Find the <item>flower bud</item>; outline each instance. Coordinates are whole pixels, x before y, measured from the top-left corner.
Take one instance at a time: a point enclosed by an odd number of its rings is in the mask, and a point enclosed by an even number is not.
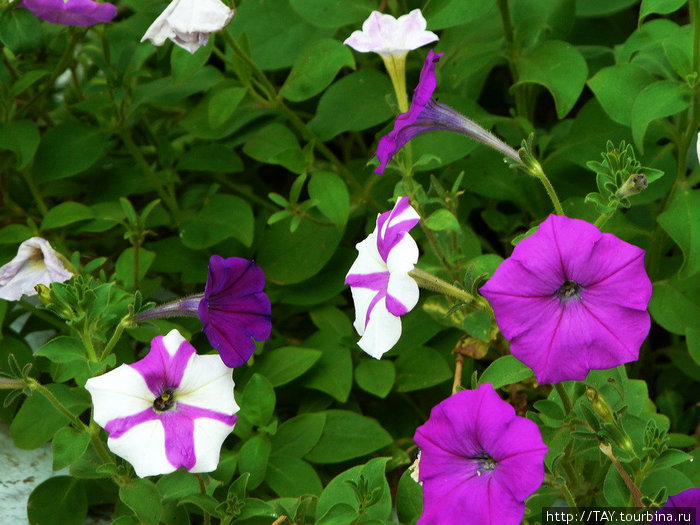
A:
[[[586,387],[586,396],[596,414],[602,418],[606,422],[611,423],[615,422],[614,416],[605,398],[597,391],[591,387]]]
[[[637,173],[629,176],[627,180],[618,190],[616,196],[620,199],[642,192],[648,185],[647,177],[642,173]]]

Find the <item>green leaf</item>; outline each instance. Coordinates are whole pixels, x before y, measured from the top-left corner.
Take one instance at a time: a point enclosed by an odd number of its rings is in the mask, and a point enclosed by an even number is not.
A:
[[[273,123],[261,129],[245,144],[243,151],[252,158],[264,163],[280,165],[295,173],[302,173],[306,167],[306,161],[295,135],[284,125],[277,123]]]
[[[177,166],[177,171],[184,170],[213,172],[216,173],[234,173],[242,171],[244,167],[241,158],[231,149],[219,143],[196,145],[182,156]]]
[[[43,218],[41,225],[41,230],[46,230],[63,227],[74,223],[94,218],[94,213],[92,209],[85,205],[77,202],[68,201],[60,204],[50,209]]]
[[[268,424],[273,415],[276,400],[273,386],[267,378],[257,373],[250,378],[246,385],[241,396],[241,410],[239,415],[244,416],[248,421],[257,426],[262,427]]]
[[[73,122],[64,122],[48,130],[42,137],[34,159],[33,171],[38,182],[46,182],[70,177],[79,173],[96,164],[106,151],[108,142],[108,134],[104,130]],[[80,152],[79,156],[75,152]]]
[[[516,64],[518,75],[518,82],[513,86],[529,83],[539,84],[545,87],[553,96],[558,117],[562,119],[569,113],[578,99],[584,87],[588,72],[586,61],[576,48],[567,42],[555,40],[549,40],[541,43],[517,59]]]
[[[317,473],[310,464],[294,456],[272,455],[269,459],[265,481],[279,497],[298,497],[307,494],[319,495],[323,487]]]
[[[87,432],[80,432],[70,427],[63,427],[57,431],[53,438],[52,444],[53,466],[54,471],[60,470],[70,465],[80,458],[87,448],[90,441],[90,434]]]
[[[309,123],[310,129],[324,141],[328,140],[345,131],[360,131],[382,123],[389,119],[393,114],[391,107],[387,104],[386,95],[393,93],[393,89],[387,76],[374,69],[361,69],[342,78],[330,86],[321,96],[315,116]]]
[[[426,346],[419,346],[401,351],[395,363],[396,367],[396,390],[400,392],[408,392],[428,388],[452,378],[452,371],[440,353],[433,349]]]
[[[233,114],[248,90],[243,87],[226,87],[216,91],[209,100],[208,110],[210,127],[216,128],[224,124]]]
[[[186,219],[180,224],[180,238],[184,246],[196,250],[208,248],[230,238],[234,238],[246,246],[252,246],[254,231],[254,219],[251,206],[244,200],[236,196],[225,194],[214,194],[192,218]]]
[[[672,200],[667,206],[666,210],[657,217],[657,221],[682,250],[684,257],[684,262],[678,274],[679,278],[687,278],[700,271],[700,190],[694,190],[684,185],[674,195]]]
[[[700,365],[700,328],[690,326],[686,328],[685,336],[686,334],[686,342],[688,349],[689,354],[692,359],[696,363]]]
[[[410,469],[406,469],[399,480],[396,496],[396,504],[398,516],[401,523],[410,523],[419,518],[422,513],[423,507],[422,489],[420,485],[414,481],[411,475]]]
[[[343,403],[347,401],[352,385],[352,360],[350,350],[339,344],[339,338],[336,334],[327,332],[319,332],[304,342],[304,346],[318,348],[323,350],[322,356],[316,364],[304,377],[303,386],[327,393],[338,401]]]
[[[140,521],[146,525],[158,525],[162,512],[161,495],[154,483],[146,479],[132,479],[129,484],[121,486],[119,490],[119,499],[136,514]]]
[[[644,151],[643,146],[644,138],[649,124],[655,120],[675,115],[689,107],[691,98],[691,90],[686,84],[672,80],[662,80],[650,84],[639,93],[634,102],[631,115],[631,124],[634,141],[640,152]]]
[[[439,209],[430,215],[424,222],[425,226],[435,231],[450,231],[460,233],[461,229],[460,225],[456,217],[447,209]]]
[[[654,81],[654,77],[646,70],[635,63],[624,63],[600,69],[588,82],[589,86],[607,115],[614,121],[627,126],[631,126],[631,114],[635,99],[646,87]]]
[[[84,345],[78,338],[66,336],[59,336],[49,341],[36,350],[35,355],[45,357],[54,362],[59,363],[64,363],[77,360],[81,360],[88,359]]]
[[[654,283],[652,298],[649,304],[649,310],[654,320],[671,333],[684,335],[688,327],[695,327],[700,316],[700,278],[682,279],[675,277],[671,279]]]
[[[157,481],[156,486],[163,500],[178,500],[186,496],[201,492],[197,478],[188,472],[179,470],[163,476]]]
[[[16,166],[19,170],[30,164],[39,145],[40,139],[38,128],[36,123],[28,120],[17,120],[13,121],[0,123],[0,151],[5,150],[9,150],[16,154],[17,160]],[[0,16],[4,15],[9,11],[4,11]],[[12,10],[15,11],[24,11],[22,10]]]
[[[136,259],[136,250],[133,246],[122,252],[116,262],[115,267],[115,273],[119,280],[124,283],[124,286],[129,289],[133,289],[145,276],[148,270],[155,259],[155,253],[140,247],[138,253],[138,266]]]
[[[40,484],[32,491],[27,504],[27,516],[31,525],[82,525],[87,515],[88,502],[83,482],[68,476],[56,476],[48,479]]]
[[[252,490],[259,486],[265,478],[269,458],[271,449],[271,445],[269,437],[263,434],[258,434],[246,441],[240,449],[239,462],[239,470],[241,474],[248,472],[250,475],[248,482],[248,488]]]
[[[315,463],[336,463],[367,455],[391,443],[393,439],[375,420],[347,410],[328,410],[323,412],[327,417],[323,432],[319,441],[316,445],[304,458]]]
[[[334,29],[343,26],[360,22],[364,20],[376,6],[372,0],[290,0],[290,4],[295,11],[307,21],[317,27]]]
[[[320,359],[322,351],[300,347],[289,346],[280,348],[263,353],[256,361],[254,366],[254,370],[268,379],[272,386],[277,387],[288,383],[305,373],[308,370]]]
[[[663,14],[663,15],[671,13],[681,8],[686,4],[687,0],[642,0],[639,15],[640,24],[643,19],[651,14]]]
[[[316,206],[327,218],[333,222],[338,229],[343,229],[348,220],[350,208],[350,199],[348,189],[345,183],[336,173],[324,171],[320,171],[314,173],[308,184],[308,190],[310,198],[317,201]]]
[[[511,355],[507,355],[499,358],[490,364],[479,379],[478,384],[492,383],[494,389],[500,388],[504,386],[516,383],[532,376],[533,374],[531,369]]]
[[[193,76],[205,66],[213,50],[213,45],[208,45],[196,53],[192,53],[178,46],[173,46],[170,52],[171,76],[174,83],[180,83],[185,81]]]
[[[467,314],[462,324],[462,328],[470,335],[485,342],[489,342],[490,338],[491,322],[491,317],[486,312],[480,311],[477,311]]]
[[[326,413],[310,413],[296,416],[286,421],[280,425],[275,435],[271,437],[272,445],[272,449],[275,455],[280,455],[300,457],[305,455],[318,443],[324,428],[326,420]]]
[[[362,359],[355,369],[355,380],[358,386],[367,392],[384,399],[392,390],[396,376],[395,364],[391,361],[382,361],[378,360]]]
[[[5,8],[0,13],[0,41],[11,50],[15,54],[33,50],[39,47],[41,40],[41,21],[32,13],[26,9],[13,9]]]
[[[355,60],[349,48],[336,40],[326,39],[316,42],[306,49],[302,53],[297,59],[285,82],[280,91],[281,95],[290,101],[297,102],[309,99],[324,90],[333,80],[339,71],[344,67],[355,69]]]
[[[427,21],[429,30],[436,30],[466,24],[475,21],[488,13],[496,4],[496,0],[487,0],[476,2],[466,2],[463,0],[433,0],[427,4],[426,2],[423,14]]]
[[[640,0],[576,0],[576,15],[580,17],[600,17],[621,11],[637,3]]]
[[[27,226],[20,224],[10,224],[0,230],[0,244],[12,244],[19,243],[32,237],[32,231]]]

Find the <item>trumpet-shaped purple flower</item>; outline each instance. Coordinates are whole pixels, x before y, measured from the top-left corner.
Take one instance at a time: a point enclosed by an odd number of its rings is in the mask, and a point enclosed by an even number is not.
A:
[[[71,26],[81,26],[85,27],[110,21],[117,15],[117,7],[110,3],[104,2],[100,3],[92,0],[23,0],[20,6],[29,10],[40,19],[53,23]]]
[[[397,117],[392,131],[380,139],[376,154],[379,160],[379,165],[374,172],[382,175],[388,163],[399,150],[414,137],[426,132],[440,130],[456,132],[470,137],[489,145],[517,162],[521,162],[517,152],[484,129],[449,106],[440,103],[432,99],[437,83],[435,73],[436,65],[444,53],[437,54],[430,50],[420,74],[418,85],[415,89],[409,110]]]
[[[609,234],[604,234],[588,222],[551,214],[540,226],[536,233],[522,240],[480,291],[491,302],[500,331],[510,341],[512,354],[531,368],[540,383],[552,383],[568,380],[583,380],[590,370],[611,368],[637,359],[640,347],[650,329],[650,317],[646,309],[652,293],[652,286],[644,268],[644,251]]]
[[[225,258],[214,254],[210,259],[207,281],[204,293],[182,298],[141,313],[135,317],[136,322],[152,319],[177,316],[198,316],[203,324],[203,330],[212,346],[218,351],[226,365],[233,368],[246,363],[255,351],[254,339],[260,341],[267,339],[271,332],[271,305],[268,297],[263,291],[265,280],[264,271],[252,261],[237,257]]]
[[[45,239],[38,237],[33,237],[20,244],[17,255],[9,262],[0,267],[0,298],[8,300],[19,300],[23,294],[29,296],[37,294],[35,287],[40,284],[47,286],[54,282],[63,282],[71,278],[73,274],[65,268],[60,256]]]
[[[438,40],[438,36],[434,33],[426,30],[427,23],[419,9],[414,9],[410,13],[401,16],[397,19],[389,14],[383,14],[378,11],[373,11],[362,26],[362,31],[354,31],[343,43],[360,52],[374,52],[382,56],[403,56],[409,51]]]
[[[113,452],[131,463],[139,477],[169,473],[181,467],[193,472],[209,472],[217,468],[222,443],[233,429],[239,407],[234,400],[232,372],[217,355],[197,355],[195,349],[174,329],[167,336],[158,336],[152,340],[150,351],[145,358],[130,365],[123,365],[103,375],[89,379],[85,385],[92,397],[94,408],[94,420],[109,433],[108,446]]]
[[[691,488],[673,496],[669,497],[664,507],[655,514],[653,522],[655,524],[667,523],[693,525],[700,525],[700,488]],[[691,514],[694,509],[695,514],[695,518],[693,521]]]
[[[368,354],[378,359],[387,351],[396,344],[401,334],[401,323],[400,316],[409,312],[416,304],[419,297],[418,286],[408,273],[413,269],[418,257],[418,247],[408,232],[418,223],[419,217],[415,210],[410,206],[408,197],[400,197],[393,209],[378,216],[375,230],[363,241],[357,244],[358,257],[351,267],[344,283],[350,285],[356,311],[354,325],[361,338],[357,344]]]
[[[535,423],[525,418],[517,416],[513,407],[500,398],[489,382],[474,390],[465,390],[451,396],[433,408],[428,421],[416,430],[414,440],[420,449],[418,475],[423,487],[424,510],[418,525],[518,525],[524,515],[525,499],[537,490],[544,480],[544,457],[548,450]]]

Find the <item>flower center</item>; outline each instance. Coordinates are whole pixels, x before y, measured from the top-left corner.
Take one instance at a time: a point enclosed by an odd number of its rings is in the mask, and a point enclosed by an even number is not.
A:
[[[489,472],[495,470],[497,464],[495,460],[485,452],[471,458],[477,462],[478,467],[476,472],[477,476],[481,476],[485,472]]]
[[[573,298],[580,299],[582,287],[576,282],[571,280],[566,280],[562,285],[555,293],[555,294],[560,300],[564,302]]]
[[[175,402],[174,393],[173,389],[167,389],[162,393],[154,400],[153,404],[153,408],[158,412],[163,412],[173,408]]]

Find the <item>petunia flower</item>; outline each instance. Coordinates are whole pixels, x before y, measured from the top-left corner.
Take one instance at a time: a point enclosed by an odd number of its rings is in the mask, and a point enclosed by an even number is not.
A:
[[[192,53],[207,44],[210,34],[221,30],[230,22],[235,13],[219,0],[172,0],[169,5],[153,23],[148,29],[140,41],[149,40],[155,45],[159,46],[163,45],[166,39],[172,40],[175,44]]]
[[[418,525],[519,525],[522,519],[525,507],[524,501],[540,487],[544,479],[544,457],[548,450],[535,423],[525,418],[517,416],[513,407],[501,399],[489,382],[474,390],[463,390],[446,399],[432,409],[429,419],[416,430],[414,440],[420,449],[419,477],[423,490],[424,511],[418,521]]]
[[[651,327],[647,307],[652,291],[652,286],[644,268],[644,251],[610,234],[603,234],[589,222],[551,214],[539,227],[536,233],[520,241],[509,258],[502,263],[491,278],[480,290],[492,305],[499,328],[510,344],[512,355],[533,369],[539,383],[554,383],[566,380],[583,380],[590,370],[611,368],[637,359],[640,347]]]
[[[217,350],[226,365],[233,368],[246,363],[255,351],[254,339],[260,341],[267,339],[271,332],[271,305],[268,297],[263,291],[265,283],[264,271],[252,261],[237,257],[225,258],[215,255],[210,258],[205,293],[185,297],[159,306],[136,315],[135,322],[151,319],[179,316],[188,316],[199,317],[203,325],[203,330],[212,346]]]
[[[382,175],[388,163],[399,150],[414,137],[426,132],[439,130],[450,131],[462,134],[484,143],[519,163],[521,162],[517,152],[483,128],[452,108],[432,99],[437,83],[435,73],[436,65],[444,53],[437,54],[430,50],[421,71],[418,84],[414,91],[413,98],[409,109],[397,117],[392,131],[380,139],[376,154],[379,160],[379,165],[374,172]]]
[[[209,472],[217,468],[222,443],[233,429],[239,408],[234,400],[232,372],[217,355],[197,355],[194,347],[174,330],[165,336],[158,336],[152,340],[150,352],[141,360],[129,365],[124,364],[108,373],[89,379],[85,386],[92,396],[94,407],[93,418],[109,435],[108,446],[113,452],[131,463],[138,477],[170,473],[181,467],[191,472]]]
[[[80,26],[85,27],[110,21],[117,15],[117,7],[111,3],[103,2],[96,2],[92,0],[23,0],[19,6],[29,10],[40,19],[50,22],[70,26]]]
[[[343,43],[360,52],[374,52],[382,56],[392,55],[397,56],[404,55],[409,51],[438,40],[438,36],[434,33],[426,30],[428,24],[419,9],[414,9],[410,13],[401,16],[397,19],[391,15],[373,11],[362,26],[362,31],[354,31]]]
[[[652,524],[668,523],[694,525],[700,524],[700,488],[691,488],[673,496],[669,497],[664,507],[656,512]],[[692,520],[690,515],[693,509],[695,510],[695,521]]]
[[[358,257],[349,270],[344,283],[350,285],[356,312],[354,325],[361,338],[357,344],[368,354],[378,359],[387,351],[396,344],[401,334],[401,316],[411,311],[417,303],[419,296],[418,285],[409,275],[418,259],[418,247],[408,232],[418,223],[419,217],[415,210],[410,206],[408,197],[400,197],[393,209],[378,216],[375,229],[366,239],[356,245]]]
[[[17,255],[9,262],[0,267],[0,298],[8,300],[19,300],[23,294],[29,296],[37,294],[35,287],[40,284],[47,286],[54,282],[63,282],[71,278],[73,274],[65,268],[60,256],[45,239],[38,237],[33,237],[20,244]]]

